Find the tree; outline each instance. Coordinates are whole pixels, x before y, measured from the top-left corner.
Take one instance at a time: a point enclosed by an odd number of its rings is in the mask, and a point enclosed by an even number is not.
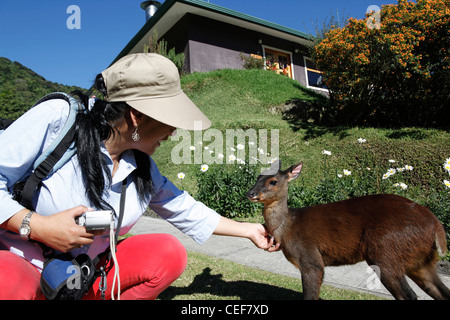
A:
[[[330,91],[330,114],[336,122],[352,124],[400,125],[449,125],[450,38],[448,32],[450,25],[450,0],[419,0],[415,2],[404,0],[398,0],[398,5],[384,5],[379,13],[369,13],[364,20],[350,18],[343,28],[332,27],[321,42],[314,47],[314,55],[318,68],[324,72],[324,79]],[[381,14],[381,22],[376,28],[372,23],[374,14]]]
[[[156,53],[161,55],[167,58],[173,62],[176,66],[180,74],[182,73],[185,62],[185,53],[176,53],[175,48],[171,48],[168,52],[167,49],[167,41],[163,40],[157,42],[158,34],[156,28],[151,36],[150,36],[148,45],[144,44],[144,53]]]
[[[69,93],[75,90],[85,91],[85,89],[74,86],[68,86],[48,81],[44,78],[28,68],[16,61],[14,62],[4,57],[0,57],[0,118],[15,120],[35,104],[36,101],[46,94],[58,91]]]

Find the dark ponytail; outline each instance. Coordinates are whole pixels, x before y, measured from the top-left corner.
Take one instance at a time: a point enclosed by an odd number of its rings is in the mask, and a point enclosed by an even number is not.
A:
[[[103,198],[105,192],[110,186],[112,182],[111,172],[107,169],[109,158],[101,152],[101,142],[119,133],[113,124],[116,120],[123,118],[125,111],[130,108],[125,102],[116,102],[110,103],[103,100],[96,100],[92,108],[84,113],[79,113],[76,118],[77,132],[75,138],[78,159],[87,196],[93,205],[99,209],[112,209],[111,205],[106,202]],[[137,168],[133,173],[133,178],[141,201],[148,201],[148,195],[153,192],[153,187],[150,175],[150,161],[149,156],[137,150],[133,150],[136,160]],[[95,83],[95,87],[106,97],[107,91],[101,73],[96,78]],[[77,90],[74,94],[78,95],[85,106],[88,106],[88,97]]]

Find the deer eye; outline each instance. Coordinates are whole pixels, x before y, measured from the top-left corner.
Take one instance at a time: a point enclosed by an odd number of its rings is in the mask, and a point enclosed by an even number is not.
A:
[[[271,180],[269,183],[269,185],[274,186],[276,186],[278,182],[277,180]]]

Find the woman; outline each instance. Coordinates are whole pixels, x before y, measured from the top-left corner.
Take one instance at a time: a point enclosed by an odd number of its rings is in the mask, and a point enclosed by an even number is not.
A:
[[[44,259],[42,249],[35,241],[61,252],[70,252],[74,257],[86,252],[92,259],[109,247],[109,235],[89,231],[75,223],[75,218],[89,210],[112,209],[119,213],[122,182],[126,181],[126,202],[120,234],[124,234],[130,230],[148,206],[160,215],[201,244],[214,234],[249,238],[259,248],[271,251],[277,250],[262,224],[240,223],[222,217],[177,188],[161,174],[150,156],[178,128],[190,130],[209,128],[210,122],[182,91],[177,69],[170,60],[155,54],[135,54],[124,57],[96,77],[96,87],[103,93],[105,100],[97,100],[91,110],[77,115],[77,129],[75,139],[78,153],[53,174],[44,179],[33,200],[35,212],[25,208],[11,198],[11,188],[25,174],[41,151],[56,138],[68,116],[68,104],[63,100],[46,101],[28,111],[0,136],[0,224],[0,299],[42,299],[39,281]],[[120,269],[121,299],[154,299],[184,272],[187,261],[185,249],[174,237],[162,234],[150,234],[130,237],[118,243],[116,256]],[[115,265],[109,265],[107,277],[108,287],[105,298],[110,298]],[[30,232],[24,236],[34,241],[28,241],[17,234],[21,224],[29,222]],[[100,299],[97,279],[85,299]]]

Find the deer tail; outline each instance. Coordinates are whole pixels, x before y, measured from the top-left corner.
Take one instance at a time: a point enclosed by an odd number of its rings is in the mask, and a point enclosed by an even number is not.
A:
[[[445,231],[441,223],[440,222],[436,223],[438,224],[437,229],[435,233],[435,243],[437,250],[438,255],[442,258],[446,255],[447,251],[447,244]]]

